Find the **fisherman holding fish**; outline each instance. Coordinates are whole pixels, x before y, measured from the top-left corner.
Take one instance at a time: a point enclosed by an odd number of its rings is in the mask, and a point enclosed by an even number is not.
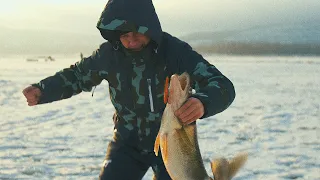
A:
[[[194,124],[197,119],[207,118],[223,111],[230,106],[235,97],[235,91],[232,82],[226,77],[213,65],[208,62],[186,43],[167,33],[162,31],[160,23],[151,0],[109,0],[97,24],[99,30],[102,36],[107,42],[103,43],[91,56],[85,57],[73,65],[24,89],[23,91],[29,106],[43,104],[69,98],[84,91],[89,92],[103,80],[108,80],[110,98],[115,110],[113,117],[114,125],[114,137],[108,145],[106,155],[99,178],[111,180],[140,180],[151,166],[154,173],[154,179],[161,180],[171,179],[164,164],[161,149],[156,156],[154,152],[155,144],[166,104],[169,80],[173,74],[189,73],[190,79],[190,88],[195,90],[174,113],[184,127]],[[172,103],[169,95],[169,104]]]

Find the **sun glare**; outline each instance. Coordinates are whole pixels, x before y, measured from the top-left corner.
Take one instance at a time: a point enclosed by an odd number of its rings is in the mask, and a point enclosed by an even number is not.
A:
[[[12,14],[14,12],[15,8],[14,3],[9,1],[5,1],[1,3],[0,10],[0,16],[9,15],[7,14]]]

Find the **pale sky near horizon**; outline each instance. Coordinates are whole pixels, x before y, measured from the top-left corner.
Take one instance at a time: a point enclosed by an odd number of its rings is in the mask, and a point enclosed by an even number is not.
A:
[[[212,31],[213,29],[244,28],[248,26],[263,25],[266,23],[276,23],[302,21],[310,21],[319,20],[320,16],[320,0],[223,0],[203,0],[199,1],[195,0],[153,0],[155,7],[164,30],[177,33],[186,32],[191,32],[195,29],[201,31]],[[62,31],[76,31],[90,34],[97,33],[95,26],[98,19],[107,1],[103,0],[88,1],[84,0],[10,0],[1,2],[0,11],[0,26],[21,29],[46,29]]]

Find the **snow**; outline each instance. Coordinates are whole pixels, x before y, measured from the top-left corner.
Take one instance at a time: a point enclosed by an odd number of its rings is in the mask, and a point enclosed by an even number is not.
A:
[[[233,104],[225,111],[213,117],[198,121],[198,137],[203,158],[207,171],[211,174],[209,161],[222,156],[230,158],[240,152],[245,151],[249,153],[249,158],[247,163],[239,172],[234,179],[238,180],[275,179],[320,179],[320,85],[320,57],[288,57],[218,56],[205,57],[234,82],[237,95]],[[28,62],[22,57],[0,57],[0,74],[0,179],[97,179],[104,159],[107,145],[112,136],[113,128],[112,116],[114,109],[110,101],[106,81],[97,87],[93,97],[88,93],[82,93],[69,99],[40,106],[28,107],[24,97],[21,92],[27,86],[53,74],[57,71],[69,66],[80,58],[76,57],[59,57],[53,62]],[[151,179],[152,172],[150,168],[143,180]]]

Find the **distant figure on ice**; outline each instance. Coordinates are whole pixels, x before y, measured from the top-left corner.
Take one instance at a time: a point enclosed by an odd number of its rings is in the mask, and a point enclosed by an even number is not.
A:
[[[83,54],[81,52],[80,54],[81,60],[84,58]]]
[[[53,57],[49,56],[39,56],[35,58],[30,58],[26,59],[26,61],[31,62],[38,62],[39,60],[40,59],[46,61],[44,62],[51,61],[55,61],[55,59]]]
[[[114,136],[108,146],[106,155],[99,178],[111,180],[140,180],[151,166],[154,173],[154,179],[163,180],[171,179],[168,174],[163,163],[161,156],[155,156],[153,150],[155,140],[159,130],[161,118],[165,107],[164,96],[165,80],[174,74],[189,73],[192,83],[192,88],[196,91],[175,114],[183,124],[193,123],[198,119],[207,118],[223,111],[230,106],[235,97],[235,91],[232,82],[226,77],[213,65],[206,60],[186,43],[171,35],[162,31],[160,23],[151,0],[109,0],[97,24],[99,30],[103,38],[107,40],[91,56],[83,58],[73,65],[22,90],[30,106],[47,103],[68,98],[84,91],[89,92],[103,80],[107,80],[109,85],[110,99],[115,108],[115,112],[113,116],[114,126]]]
[[[45,61],[55,61],[55,59],[50,56],[49,55],[46,59],[45,57]]]

